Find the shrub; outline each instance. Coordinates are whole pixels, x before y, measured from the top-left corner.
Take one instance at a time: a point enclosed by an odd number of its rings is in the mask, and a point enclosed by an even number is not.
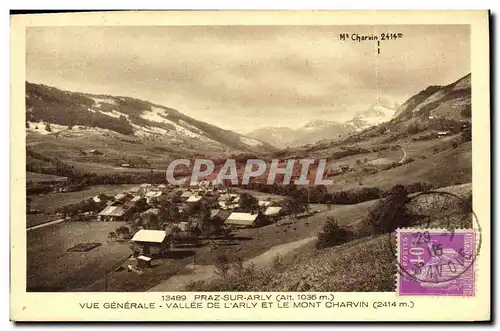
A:
[[[409,163],[414,162],[414,158],[410,157],[408,157],[400,164],[405,164]]]
[[[461,116],[465,118],[471,118],[472,114],[471,113],[471,107],[469,104],[468,106],[462,109],[460,113]]]
[[[129,228],[125,226],[119,226],[115,231],[116,235],[121,238],[125,238],[126,239],[131,238],[131,232]]]
[[[356,204],[362,202],[376,199],[380,198],[380,194],[381,192],[379,188],[375,187],[365,187],[355,190],[341,191],[332,194],[332,202],[335,204]]]
[[[336,246],[349,241],[353,239],[353,233],[339,226],[336,220],[330,217],[329,217],[322,230],[318,235],[318,239],[316,243],[316,248],[321,249],[329,247]]]
[[[421,127],[416,123],[412,123],[407,127],[406,132],[409,134],[415,134],[419,132],[423,131],[423,128]]]
[[[388,193],[387,197],[379,202],[377,206],[370,212],[366,221],[372,235],[388,233],[399,227],[406,227],[410,225],[411,220],[411,216],[405,205],[408,200],[408,191],[403,185],[395,185]]]
[[[226,254],[220,254],[216,256],[215,263],[215,273],[221,277],[221,278],[225,279],[228,277],[229,271],[231,267],[231,262],[229,258]]]

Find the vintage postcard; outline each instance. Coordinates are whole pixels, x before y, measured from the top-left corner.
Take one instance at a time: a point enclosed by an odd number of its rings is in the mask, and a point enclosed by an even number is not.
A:
[[[134,12],[121,12],[11,15],[11,320],[18,321],[484,321],[490,320],[490,192],[489,13],[485,11],[442,11]]]

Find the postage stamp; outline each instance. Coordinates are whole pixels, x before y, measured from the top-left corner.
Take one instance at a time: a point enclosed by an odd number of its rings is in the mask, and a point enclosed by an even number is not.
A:
[[[428,229],[397,229],[397,262],[398,266],[397,279],[397,295],[428,295],[451,296],[462,296],[469,297],[475,295],[475,274],[474,263],[477,253],[477,232],[473,229],[462,230]]]

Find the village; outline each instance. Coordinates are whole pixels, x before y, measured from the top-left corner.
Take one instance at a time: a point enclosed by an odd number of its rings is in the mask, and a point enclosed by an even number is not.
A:
[[[102,245],[128,245],[130,249],[129,259],[123,260],[121,264],[109,267],[109,272],[118,271],[135,274],[140,276],[147,272],[154,273],[162,268],[154,268],[165,261],[193,258],[202,250],[205,256],[211,255],[210,260],[215,260],[220,253],[234,255],[240,249],[239,244],[242,240],[258,239],[258,229],[270,225],[274,227],[288,226],[296,220],[305,218],[318,212],[307,205],[291,198],[277,195],[267,195],[221,184],[216,184],[214,180],[203,180],[198,183],[180,187],[167,184],[154,184],[144,183],[128,190],[114,195],[98,194],[77,204],[62,207],[57,211],[66,223],[81,223],[92,224],[105,223],[109,224],[116,223],[115,230],[107,233],[106,243],[81,242],[67,250],[84,254]],[[243,237],[238,233],[243,230],[253,231],[257,238]]]

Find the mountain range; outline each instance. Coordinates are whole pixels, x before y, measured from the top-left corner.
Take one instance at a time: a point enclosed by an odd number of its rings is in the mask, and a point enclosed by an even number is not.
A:
[[[249,133],[247,135],[251,137],[268,143],[279,148],[292,147],[316,143],[323,140],[341,140],[349,135],[378,124],[391,120],[394,114],[397,110],[398,105],[378,103],[366,110],[358,112],[354,115],[352,119],[344,123],[326,120],[317,120],[306,123],[302,128],[294,129],[287,127],[268,127],[260,128]]]
[[[33,133],[48,134],[55,134],[59,131],[79,127],[103,133],[111,131],[125,136],[149,138],[160,137],[178,145],[195,146],[202,146],[204,150],[257,152],[273,150],[274,147],[264,142],[191,118],[174,109],[134,98],[117,96],[88,94],[77,92],[64,91],[54,87],[26,82],[26,111],[27,129]],[[52,126],[49,133],[45,130],[47,122]]]
[[[326,120],[316,120],[308,122],[302,127],[297,129],[286,127],[263,127],[243,135],[191,118],[172,108],[129,97],[90,94],[64,91],[54,87],[26,82],[26,108],[27,130],[34,134],[55,134],[78,125],[105,134],[110,131],[116,134],[138,138],[159,137],[175,146],[183,146],[189,150],[200,146],[204,151],[225,152],[269,152],[279,148],[303,146],[325,140],[342,140],[348,136],[383,123],[400,124],[418,121],[425,122],[434,119],[442,119],[457,120],[471,117],[471,75],[469,74],[446,86],[430,86],[411,97],[400,106],[386,103],[376,103],[368,109],[357,112],[350,120],[343,123]],[[47,122],[52,125],[51,133],[44,129]]]

